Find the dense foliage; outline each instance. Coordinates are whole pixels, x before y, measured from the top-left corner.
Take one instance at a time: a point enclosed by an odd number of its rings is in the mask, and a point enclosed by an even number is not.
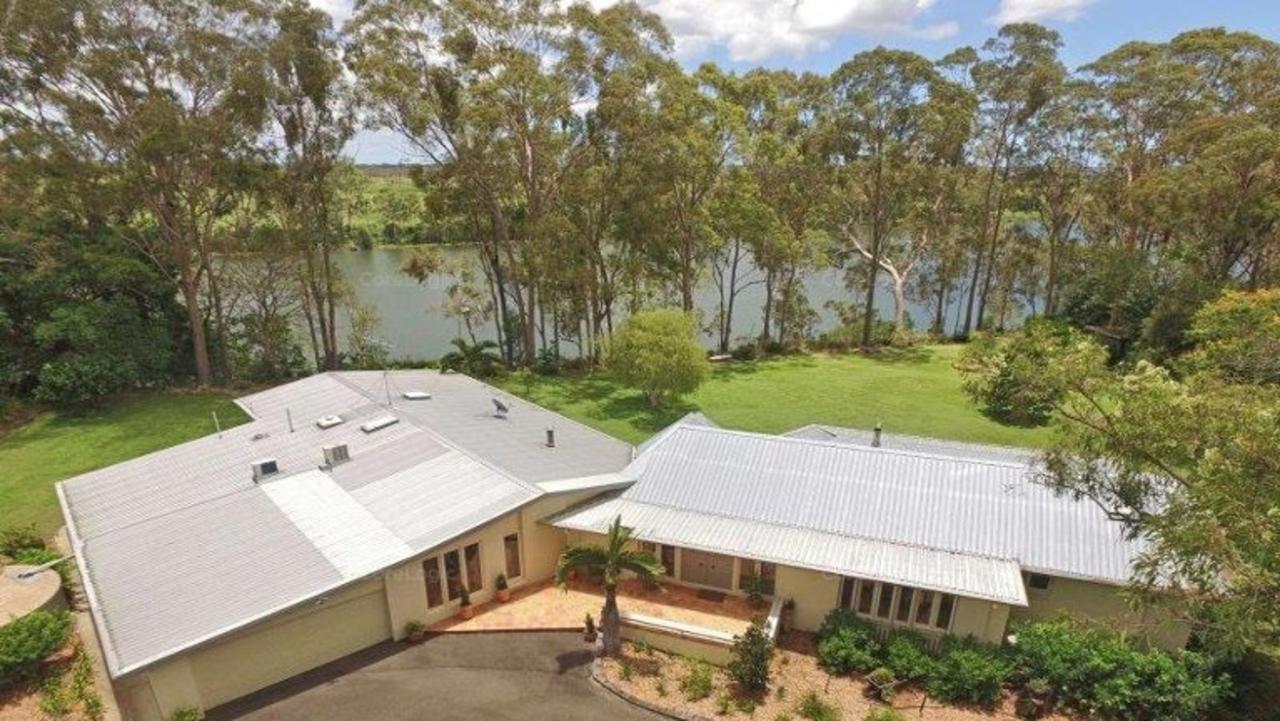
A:
[[[992,706],[999,700],[1003,692],[1003,687],[1010,674],[1010,664],[1001,649],[967,640],[955,640],[949,638],[925,681],[925,687],[931,696],[943,701],[969,703]]]
[[[19,683],[31,679],[38,671],[43,660],[62,647],[68,640],[71,630],[71,618],[66,612],[51,613],[44,611],[34,611],[0,627],[0,688]]]
[[[1016,676],[1024,681],[1040,679],[1046,682],[1060,704],[1107,719],[1188,721],[1200,718],[1229,695],[1230,686],[1225,676],[1214,672],[1208,658],[1192,652],[1169,653],[1138,648],[1122,637],[1102,629],[1085,627],[1068,621],[1033,623],[1014,629],[1017,640],[1013,655]]]
[[[948,636],[938,653],[930,652],[916,633],[894,630],[883,636],[877,628],[847,610],[830,611],[819,631],[818,659],[829,674],[860,673],[878,687],[887,687],[891,695],[893,683],[903,681],[918,684],[940,701],[992,705],[998,702],[1009,684],[1043,689],[1047,696],[1062,706],[1116,721],[1188,720],[1198,718],[1230,696],[1231,685],[1209,656],[1187,651],[1171,652],[1141,648],[1129,639],[1110,631],[1065,620],[1028,623],[1015,627],[1016,643],[1003,648]]]
[[[673,309],[640,312],[628,318],[610,340],[608,352],[608,365],[622,382],[643,391],[653,408],[657,408],[697,389],[709,370],[705,352],[697,341],[695,322],[689,314]]]
[[[990,415],[1005,422],[1022,425],[1043,425],[1048,421],[1068,391],[1064,375],[1081,368],[1090,369],[1102,368],[1106,359],[1106,351],[1085,334],[1064,323],[1043,319],[1028,321],[1020,330],[1001,335],[981,334],[966,347],[955,366],[965,375],[964,390]]]

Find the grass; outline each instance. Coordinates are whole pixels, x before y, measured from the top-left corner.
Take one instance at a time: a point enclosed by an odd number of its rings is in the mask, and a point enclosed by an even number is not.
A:
[[[1041,448],[1050,440],[1050,429],[1007,426],[985,416],[961,391],[961,376],[951,365],[961,347],[941,345],[886,352],[872,356],[858,354],[790,356],[751,363],[730,363],[717,367],[699,390],[674,407],[654,412],[638,392],[623,387],[606,374],[546,377],[518,374],[499,382],[507,390],[632,443],[638,443],[689,411],[699,410],[719,424],[729,428],[770,433],[784,432],[811,423],[868,429],[881,422],[887,433],[901,433],[966,441]]]
[[[248,418],[226,395],[210,393],[157,392],[134,394],[110,401],[110,405],[80,412],[45,412],[0,439],[0,508],[4,509],[0,526],[32,524],[42,535],[50,536],[63,524],[53,485],[58,480],[103,467],[214,432],[211,413],[216,412],[223,428],[243,423]]]

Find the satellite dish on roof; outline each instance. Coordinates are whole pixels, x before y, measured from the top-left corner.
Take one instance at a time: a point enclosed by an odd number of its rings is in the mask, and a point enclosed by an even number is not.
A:
[[[495,397],[492,401],[495,408],[495,417],[502,419],[505,419],[510,409],[503,401]]]

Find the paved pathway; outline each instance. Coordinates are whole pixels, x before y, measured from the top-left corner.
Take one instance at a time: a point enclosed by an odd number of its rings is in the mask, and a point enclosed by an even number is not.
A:
[[[659,717],[631,706],[596,684],[589,678],[591,655],[579,633],[545,632],[440,634],[419,645],[384,643],[211,711],[207,721],[473,721],[655,721]]]

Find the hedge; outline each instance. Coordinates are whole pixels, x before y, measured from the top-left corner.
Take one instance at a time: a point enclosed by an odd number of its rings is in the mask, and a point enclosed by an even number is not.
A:
[[[0,628],[0,687],[14,685],[32,679],[39,671],[42,661],[64,645],[70,634],[71,622],[70,615],[64,611],[53,613],[42,611],[34,611]]]

